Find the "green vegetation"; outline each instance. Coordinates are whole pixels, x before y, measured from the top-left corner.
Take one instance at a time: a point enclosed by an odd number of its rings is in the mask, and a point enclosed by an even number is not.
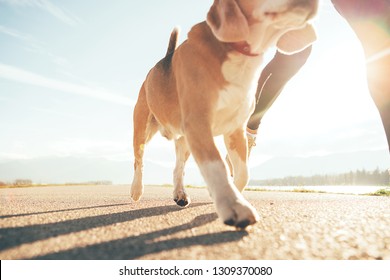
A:
[[[302,188],[298,188],[291,190],[287,190],[283,189],[279,190],[274,190],[263,188],[248,188],[244,190],[246,191],[263,192],[290,192],[307,193],[327,193],[324,191],[319,191],[307,189]]]
[[[292,190],[292,192],[307,193],[327,193],[323,191],[320,191],[312,190],[301,188],[297,189]]]
[[[0,181],[0,188],[16,188],[37,187],[46,187],[51,186],[49,187],[56,186],[71,186],[92,185],[112,185],[112,181],[92,181],[76,183],[53,184],[39,183],[35,183],[31,180],[25,179],[18,179],[12,182],[4,182]]]
[[[198,186],[190,185],[186,185],[185,188],[207,188],[207,186]]]
[[[378,190],[375,192],[367,195],[376,196],[390,196],[390,189],[381,189],[379,190]]]
[[[264,188],[246,188],[245,191],[250,191],[261,192],[265,192],[272,191]]]

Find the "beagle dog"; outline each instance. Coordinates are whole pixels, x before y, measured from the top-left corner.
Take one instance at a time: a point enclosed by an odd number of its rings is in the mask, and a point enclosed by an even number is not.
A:
[[[179,206],[186,206],[191,202],[183,187],[184,166],[190,154],[192,154],[203,176],[219,217],[225,224],[241,228],[255,223],[259,218],[256,211],[241,193],[248,182],[246,124],[254,108],[256,83],[259,76],[264,52],[275,44],[280,51],[289,54],[302,50],[315,41],[316,35],[310,21],[316,14],[319,0],[214,0],[205,21],[193,26],[188,35],[188,39],[177,47],[178,30],[174,29],[171,35],[166,56],[150,70],[140,90],[133,117],[134,125],[133,145],[134,149],[134,177],[131,188],[131,196],[134,201],[138,201],[143,193],[143,156],[145,145],[158,130],[166,138],[175,140],[176,162],[174,173],[174,199]],[[226,165],[215,144],[213,136],[223,135],[226,147],[233,167],[234,179],[229,176]]]

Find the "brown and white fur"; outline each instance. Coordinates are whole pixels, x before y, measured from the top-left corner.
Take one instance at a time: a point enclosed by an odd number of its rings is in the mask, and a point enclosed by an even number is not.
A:
[[[191,152],[207,185],[218,215],[226,224],[242,228],[254,223],[259,219],[257,212],[244,198],[241,193],[248,182],[246,124],[250,115],[254,108],[254,96],[256,83],[260,73],[263,54],[268,48],[275,45],[284,53],[293,53],[304,48],[315,40],[315,33],[308,21],[314,17],[318,6],[317,0],[215,0],[207,16],[207,20],[194,26],[188,34],[188,39],[176,48],[178,33],[177,28],[172,32],[166,56],[152,68],[142,86],[134,112],[134,137],[133,141],[135,161],[134,168],[134,177],[131,189],[131,198],[138,202],[143,192],[142,174],[144,146],[158,130],[168,139],[174,139],[176,150],[176,166],[174,170],[174,199],[179,206],[186,206],[191,202],[183,187],[183,176],[185,163]],[[224,162],[214,142],[213,136],[223,135],[234,172],[234,181],[231,180]]]

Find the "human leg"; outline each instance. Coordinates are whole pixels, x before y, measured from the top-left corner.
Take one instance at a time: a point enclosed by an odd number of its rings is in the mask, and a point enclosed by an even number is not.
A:
[[[270,61],[264,69],[259,79],[256,94],[256,104],[255,109],[248,122],[247,127],[248,144],[249,152],[254,145],[258,128],[263,117],[268,110],[280,94],[287,83],[301,68],[306,62],[311,53],[312,47],[310,46],[300,52],[292,55],[287,55],[277,52],[273,59]]]
[[[388,77],[390,70],[390,2],[387,0],[374,0],[370,1],[358,0],[332,0],[337,11],[345,18],[360,41],[364,51],[366,59],[367,81],[370,93],[379,112],[386,135],[390,152],[390,81]]]

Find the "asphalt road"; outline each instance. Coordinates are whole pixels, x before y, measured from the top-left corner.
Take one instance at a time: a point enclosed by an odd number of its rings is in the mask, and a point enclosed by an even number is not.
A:
[[[262,219],[256,224],[244,230],[237,230],[224,224],[218,219],[206,189],[187,189],[193,201],[190,206],[183,209],[175,205],[171,199],[173,188],[146,186],[144,195],[140,202],[136,203],[130,201],[130,186],[68,186],[64,187],[39,187],[8,189],[0,189],[1,200],[0,223],[0,259],[187,259],[358,259],[390,259],[390,198],[386,197],[305,193],[261,192],[245,191],[244,196],[254,205]]]

